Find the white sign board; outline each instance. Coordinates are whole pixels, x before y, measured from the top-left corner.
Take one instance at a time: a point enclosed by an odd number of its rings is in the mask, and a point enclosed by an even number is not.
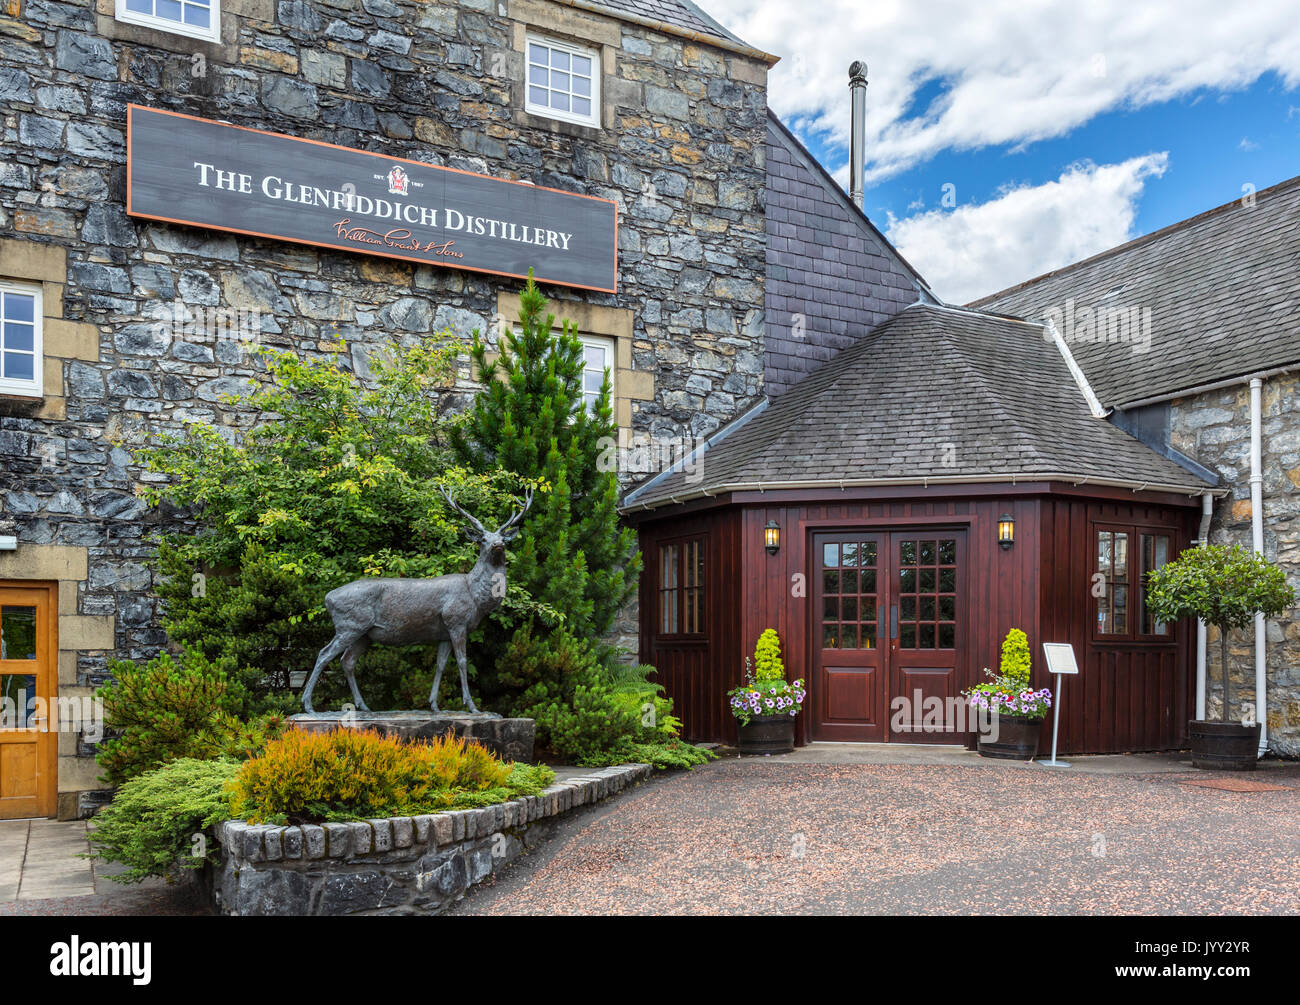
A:
[[[1072,645],[1067,643],[1044,643],[1043,648],[1048,664],[1048,671],[1053,674],[1068,674],[1077,675],[1079,671]]]

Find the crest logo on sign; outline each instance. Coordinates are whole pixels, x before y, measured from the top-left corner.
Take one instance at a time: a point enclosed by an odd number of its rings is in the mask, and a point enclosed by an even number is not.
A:
[[[410,183],[409,177],[400,165],[394,165],[387,176],[388,188],[388,193],[393,194],[408,195]]]

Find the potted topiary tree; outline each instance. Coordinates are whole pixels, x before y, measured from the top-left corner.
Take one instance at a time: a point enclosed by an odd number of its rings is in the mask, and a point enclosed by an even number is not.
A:
[[[1273,618],[1295,603],[1295,590],[1287,583],[1284,571],[1240,546],[1207,545],[1186,550],[1174,561],[1147,574],[1145,585],[1145,609],[1160,621],[1171,622],[1184,617],[1194,617],[1214,626],[1219,630],[1222,660],[1222,702],[1219,721],[1193,720],[1188,723],[1194,767],[1225,770],[1253,770],[1256,766],[1260,733],[1260,722],[1229,721],[1231,703],[1228,634],[1234,629],[1242,629],[1252,623],[1257,612]]]
[[[741,754],[763,754],[786,753],[794,750],[794,720],[801,708],[805,695],[804,680],[786,681],[778,633],[768,628],[761,635],[757,643],[753,664],[746,658],[746,683],[728,692],[729,708],[738,721],[739,742],[738,749]]]
[[[1050,689],[1032,690],[1030,685],[1031,659],[1026,632],[1011,628],[1002,645],[999,672],[995,674],[986,667],[983,672],[991,680],[976,685],[964,692],[971,707],[992,714],[997,729],[988,735],[979,734],[978,749],[981,756],[1004,759],[1032,760],[1036,755],[1041,724],[1052,702]]]

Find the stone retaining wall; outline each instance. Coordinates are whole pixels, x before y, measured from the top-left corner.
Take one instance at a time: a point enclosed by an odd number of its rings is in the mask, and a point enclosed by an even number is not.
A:
[[[545,839],[556,817],[572,809],[603,800],[650,776],[650,765],[630,764],[600,769],[552,784],[542,794],[484,808],[358,822],[295,826],[255,825],[232,820],[215,829],[224,862],[210,879],[209,897],[218,913],[233,915],[437,914],[462,897],[466,890]]]

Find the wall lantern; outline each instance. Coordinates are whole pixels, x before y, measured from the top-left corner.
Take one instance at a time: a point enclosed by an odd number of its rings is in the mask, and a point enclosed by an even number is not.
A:
[[[780,543],[780,529],[778,524],[773,520],[769,520],[764,528],[764,536],[765,548],[769,555],[774,555],[779,551]]]
[[[1004,549],[1008,549],[1012,547],[1014,543],[1014,528],[1015,522],[1012,515],[1004,513],[998,518],[998,539],[1000,546]]]

